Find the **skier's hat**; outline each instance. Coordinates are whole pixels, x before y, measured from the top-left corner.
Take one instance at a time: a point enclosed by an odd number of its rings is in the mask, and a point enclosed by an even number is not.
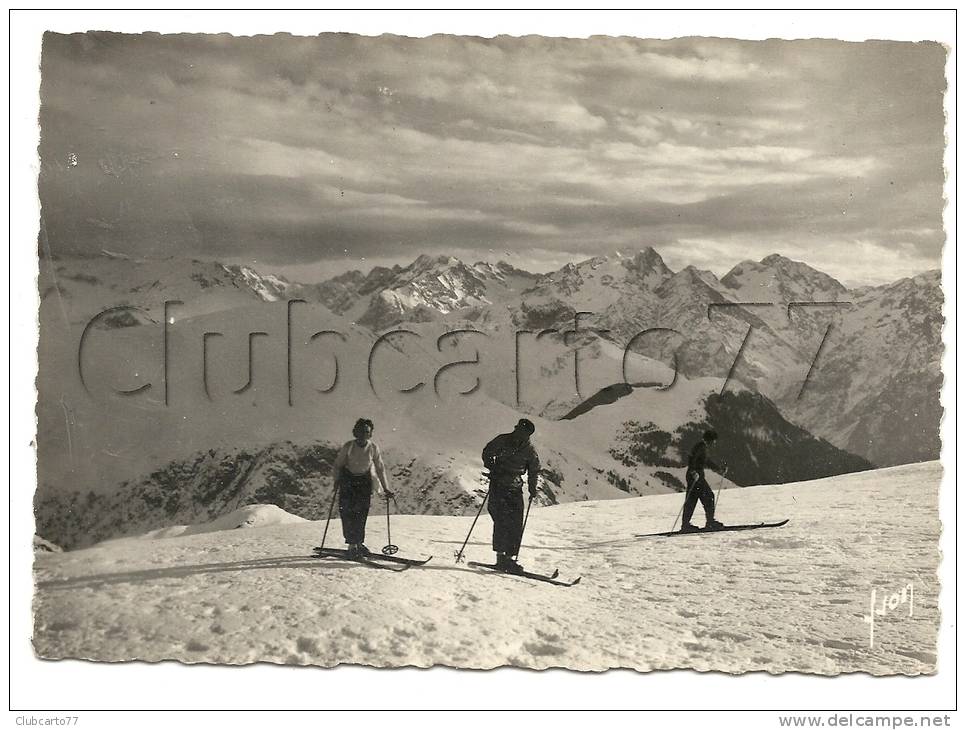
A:
[[[535,426],[531,420],[523,418],[519,420],[514,429],[516,431],[523,431],[527,433],[532,435],[535,431]]]
[[[718,435],[716,431],[709,429],[704,432],[703,436],[703,440],[707,442],[715,441],[718,439]]]

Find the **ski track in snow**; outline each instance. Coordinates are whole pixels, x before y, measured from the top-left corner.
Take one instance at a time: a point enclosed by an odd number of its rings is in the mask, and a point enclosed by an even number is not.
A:
[[[299,665],[450,666],[485,668],[509,665],[539,669],[561,666],[579,670],[692,668],[700,671],[916,674],[936,672],[940,464],[931,462],[803,483],[722,492],[719,516],[733,524],[791,517],[785,528],[668,538],[632,539],[632,533],[666,531],[680,508],[681,494],[538,508],[531,512],[520,560],[529,569],[547,573],[559,566],[563,580],[583,574],[582,583],[568,589],[456,565],[453,558],[471,525],[472,517],[394,516],[391,533],[403,556],[436,555],[427,566],[397,573],[339,560],[308,557],[321,538],[322,522],[232,530],[165,539],[130,538],[68,553],[36,555],[35,650],[43,658],[203,662],[240,664],[261,661]],[[877,601],[914,583],[914,614],[906,604],[875,619],[875,646],[870,649],[868,615],[873,587]],[[490,520],[483,514],[466,549],[467,559],[490,562]],[[367,543],[375,551],[385,543],[385,522],[370,519]],[[341,548],[341,526],[334,520],[326,544]]]

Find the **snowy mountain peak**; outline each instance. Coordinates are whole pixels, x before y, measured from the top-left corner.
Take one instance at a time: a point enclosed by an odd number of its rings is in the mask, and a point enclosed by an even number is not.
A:
[[[770,269],[790,277],[795,277],[817,279],[821,279],[829,282],[830,286],[840,285],[836,280],[820,271],[802,262],[794,260],[776,253],[765,257],[760,261],[760,266]]]
[[[237,265],[221,265],[223,270],[235,280],[249,288],[264,301],[271,302],[278,301],[285,298],[291,285],[284,277],[273,275],[262,275],[250,267]]]
[[[673,287],[689,286],[700,285],[716,289],[719,281],[713,272],[699,269],[692,265],[685,266],[685,268],[669,277],[668,284]]]
[[[739,299],[791,302],[798,301],[835,301],[846,298],[847,289],[835,279],[804,263],[790,259],[779,254],[770,254],[759,262],[745,261],[737,264],[720,282],[735,292]]]
[[[504,276],[504,272],[500,266],[489,262],[480,261],[473,264],[470,268],[478,275],[487,278],[498,278],[502,279]]]
[[[495,264],[481,261],[469,265],[454,256],[422,254],[407,266],[375,267],[367,274],[356,271],[350,271],[311,287],[312,293],[330,309],[375,330],[395,325],[405,321],[428,321],[464,308],[487,306],[520,292],[537,280],[538,276],[518,269],[503,261]]]
[[[405,270],[415,273],[437,268],[448,268],[465,266],[460,260],[452,256],[443,255],[431,256],[426,254],[422,254],[415,259]]]
[[[765,257],[761,260],[761,264],[768,266],[781,266],[785,264],[791,264],[793,265],[799,263],[782,255],[777,253],[773,253]]]
[[[525,280],[536,280],[539,276],[515,267],[505,261],[501,260],[496,263],[481,261],[474,263],[470,268],[478,275],[486,279],[493,279],[503,282],[507,282],[508,277],[520,277]]]
[[[658,280],[665,280],[674,274],[666,265],[663,259],[657,251],[651,247],[647,247],[636,253],[631,259],[623,258],[622,262],[626,269],[639,277]]]
[[[467,265],[456,257],[420,255],[413,263],[380,282],[379,290],[370,300],[367,307],[357,321],[375,329],[381,329],[407,320],[426,321],[464,308],[492,304],[488,294],[490,284],[505,282],[506,274],[488,264]]]

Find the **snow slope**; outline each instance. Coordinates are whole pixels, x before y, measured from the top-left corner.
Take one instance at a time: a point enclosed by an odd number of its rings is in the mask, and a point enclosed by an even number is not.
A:
[[[167,538],[222,531],[226,530],[296,524],[307,522],[304,518],[290,514],[275,505],[248,505],[223,515],[210,522],[196,525],[182,525],[169,527],[151,531],[142,535],[140,539],[150,539]]]
[[[244,663],[262,661],[303,665],[454,666],[485,669],[506,664],[539,669],[559,666],[594,671],[623,666],[643,671],[687,667],[702,671],[915,674],[935,672],[938,623],[938,463],[926,463],[781,486],[754,487],[722,494],[719,516],[731,524],[790,516],[791,522],[781,529],[672,538],[633,539],[632,533],[668,530],[680,506],[680,494],[538,508],[531,515],[520,559],[530,568],[584,576],[578,587],[561,588],[455,565],[452,558],[469,529],[472,517],[406,516],[393,518],[392,540],[408,554],[435,554],[430,565],[397,574],[347,562],[307,558],[323,527],[315,522],[226,530],[169,539],[125,539],[69,553],[36,555],[35,650],[43,658]],[[905,604],[875,619],[875,645],[869,648],[870,591],[877,590],[877,601],[913,584],[913,616]],[[469,560],[489,560],[489,520],[483,516],[467,548]],[[368,545],[376,549],[385,542],[384,523],[376,518],[369,525]],[[334,522],[328,544],[339,544],[339,524]]]

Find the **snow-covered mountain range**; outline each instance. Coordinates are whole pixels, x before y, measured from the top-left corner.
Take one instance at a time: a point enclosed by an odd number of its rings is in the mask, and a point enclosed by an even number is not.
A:
[[[182,316],[192,316],[250,305],[255,302],[271,302],[291,298],[300,289],[280,276],[260,274],[250,267],[190,259],[171,258],[160,260],[132,258],[104,250],[100,256],[41,258],[39,282],[41,306],[41,325],[54,316],[85,323],[92,316],[108,308],[127,306],[142,310],[114,319],[114,326],[163,320],[164,301],[182,301]]]
[[[305,286],[299,294],[321,302],[334,312],[375,330],[383,330],[405,321],[432,321],[461,310],[494,305],[516,296],[539,277],[501,262],[494,264],[483,262],[468,265],[453,257],[421,255],[408,266],[376,267],[367,274],[354,270],[313,286]]]
[[[276,493],[272,503],[314,520],[327,502],[327,458],[318,458],[348,439],[352,421],[361,414],[375,418],[405,513],[460,514],[481,499],[479,452],[486,441],[525,413],[539,423],[535,440],[544,458],[541,495],[544,504],[676,491],[683,480],[683,456],[704,427],[717,427],[730,469],[726,486],[793,481],[938,456],[942,294],[938,272],[853,291],[811,267],[776,255],[736,265],[724,278],[690,267],[674,273],[650,248],[593,258],[538,277],[504,263],[467,265],[455,258],[421,256],[408,266],[351,272],[317,284],[296,283],[244,267],[197,261],[145,261],[113,256],[41,260],[38,532],[67,547],[113,536],[213,518]],[[304,459],[316,459],[314,475],[295,468]],[[94,314],[125,305],[88,328]],[[164,301],[180,301],[169,310],[166,336]],[[410,331],[383,339],[395,327]]]
[[[365,278],[357,271],[318,286],[320,292],[343,286],[355,293],[339,298],[335,310],[378,332],[408,322],[432,320],[469,321],[486,329],[508,317],[515,327],[542,330],[572,328],[576,312],[590,312],[583,325],[607,333],[602,336],[623,347],[650,327],[676,331],[642,337],[635,342],[641,352],[668,363],[676,350],[678,371],[687,376],[731,377],[771,398],[787,417],[814,433],[881,466],[938,458],[942,292],[938,270],[885,285],[852,291],[825,273],[777,254],[737,264],[720,281],[713,273],[689,267],[674,273],[652,247],[641,251],[599,256],[537,278],[503,264],[468,266],[451,257],[420,257],[411,266],[395,270],[375,269]],[[576,406],[576,399],[556,407]]]

